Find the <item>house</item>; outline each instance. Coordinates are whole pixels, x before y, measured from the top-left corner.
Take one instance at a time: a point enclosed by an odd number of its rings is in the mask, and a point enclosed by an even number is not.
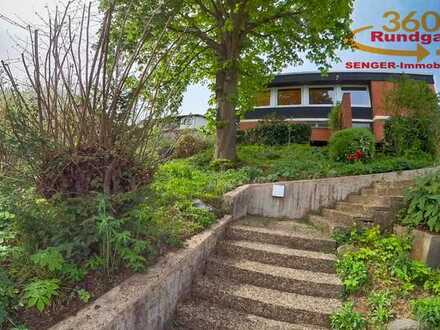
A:
[[[254,110],[245,114],[244,118],[240,122],[240,129],[244,130],[255,127],[260,120],[273,116],[282,118],[293,123],[306,123],[312,125],[312,133],[311,140],[315,142],[324,142],[329,140],[331,133],[328,127],[328,115],[332,108],[337,102],[341,102],[343,115],[345,122],[345,127],[364,127],[372,130],[378,142],[382,140],[384,135],[384,121],[390,117],[385,105],[385,97],[388,91],[393,88],[395,80],[399,79],[404,74],[394,73],[372,72],[331,72],[324,76],[319,73],[304,73],[282,74],[276,76],[267,89],[257,95]],[[427,82],[434,88],[434,75],[414,74],[405,74],[408,78]]]
[[[207,125],[207,120],[205,116],[198,114],[186,114],[188,115],[183,115],[177,116],[178,129],[182,130],[185,129],[197,129],[203,127]]]

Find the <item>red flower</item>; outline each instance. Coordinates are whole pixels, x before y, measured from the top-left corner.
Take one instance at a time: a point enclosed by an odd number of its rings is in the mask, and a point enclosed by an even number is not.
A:
[[[346,155],[346,159],[349,161],[357,161],[363,159],[365,155],[363,151],[358,149],[352,154],[350,154]]]

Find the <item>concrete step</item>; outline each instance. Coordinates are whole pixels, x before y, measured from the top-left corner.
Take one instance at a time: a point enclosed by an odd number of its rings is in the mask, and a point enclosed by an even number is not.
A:
[[[232,258],[243,259],[259,262],[267,264],[311,271],[329,273],[335,273],[336,256],[333,254],[329,254],[311,251],[292,249],[276,245],[256,242],[244,241],[228,241],[219,242],[217,252],[220,255]]]
[[[358,224],[373,222],[373,218],[369,215],[359,213],[362,210],[358,210],[358,213],[346,212],[340,210],[325,208],[321,210],[321,215],[329,219],[335,223],[340,224],[346,226],[354,226]]]
[[[309,222],[324,233],[328,235],[332,235],[333,232],[338,231],[345,231],[350,230],[351,226],[336,223],[328,218],[324,217],[320,215],[310,214],[308,218]]]
[[[346,201],[352,203],[360,203],[368,205],[378,205],[386,207],[391,207],[395,205],[401,205],[404,201],[404,196],[402,195],[391,195],[387,196],[371,195],[367,196],[363,195],[357,195],[353,194],[348,197]]]
[[[177,311],[177,324],[171,329],[188,330],[247,330],[251,329],[256,330],[324,330],[328,328],[309,325],[295,324],[274,320],[251,314],[245,313],[215,305],[210,304],[205,300],[198,300],[179,305]]]
[[[233,225],[228,228],[226,238],[234,240],[245,240],[280,245],[290,248],[331,253],[335,251],[336,245],[335,241],[323,237],[323,234],[314,229],[312,230],[317,232],[312,235],[309,230],[305,231],[298,230],[294,232],[287,232],[260,227],[237,225]]]
[[[381,186],[377,187],[372,187],[364,188],[361,190],[361,194],[365,196],[376,195],[382,196],[399,195],[403,195],[405,190],[404,188],[398,187],[390,187]]]
[[[279,321],[300,324],[310,324],[319,326],[328,327],[330,315],[342,306],[339,300],[328,298],[313,297],[253,286],[246,284],[239,284],[223,281],[223,279],[212,280],[205,277],[197,281],[194,287],[193,295],[205,299],[212,303],[244,313],[251,314]]]
[[[334,298],[340,298],[343,287],[341,282],[336,274],[320,273],[265,264],[253,261],[242,259],[223,258],[213,257],[208,260],[207,275],[221,277],[234,282],[244,283],[266,288],[312,296]]]
[[[394,187],[392,188],[401,188],[405,189],[415,184],[415,181],[413,180],[404,180],[400,181],[392,181],[394,182],[380,181],[375,183],[374,186],[379,188],[383,187],[384,188]]]
[[[390,211],[391,208],[385,205],[369,204],[351,202],[347,202],[343,201],[345,202],[338,202],[336,205],[336,209],[344,212],[351,213],[358,213],[365,214],[369,216],[374,216],[375,212],[380,211]]]

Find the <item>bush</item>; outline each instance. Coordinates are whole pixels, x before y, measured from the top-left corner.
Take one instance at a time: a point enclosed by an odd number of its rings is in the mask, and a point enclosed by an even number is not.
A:
[[[177,139],[174,154],[176,158],[186,158],[196,154],[200,152],[208,147],[208,143],[199,135],[191,132],[188,132],[183,134]]]
[[[338,131],[342,129],[342,108],[340,103],[338,103],[338,104],[334,106],[329,114],[328,120],[329,128],[333,131]]]
[[[363,128],[350,128],[335,133],[331,138],[329,142],[329,153],[334,160],[348,162],[357,161],[361,161],[373,158],[375,153],[375,140],[374,136],[370,130]]]
[[[331,325],[332,329],[337,330],[362,330],[367,328],[367,323],[363,317],[361,313],[357,312],[353,310],[354,304],[351,302],[349,302],[344,304],[342,308],[337,312],[331,316]]]
[[[256,128],[247,130],[244,134],[244,136],[239,136],[241,141],[253,144],[261,144],[273,146],[276,145],[281,145],[299,143],[299,144],[310,143],[311,127],[305,124],[290,124],[285,121],[277,119],[270,119],[259,122]]]
[[[412,303],[412,308],[416,319],[421,323],[422,329],[440,329],[440,297],[433,297],[417,300]]]
[[[414,148],[432,154],[436,154],[439,148],[440,134],[440,118],[439,99],[436,94],[426,82],[412,80],[405,77],[395,82],[397,86],[387,94],[386,99],[386,103],[388,110],[394,117],[386,124],[385,131],[385,145],[389,151],[398,154],[404,153],[408,150]]]
[[[432,154],[436,154],[437,142],[435,136],[424,118],[417,118],[395,117],[386,121],[385,126],[385,132],[384,143],[386,151],[397,155],[404,155],[412,151],[420,151]]]
[[[416,185],[407,191],[406,199],[408,206],[402,213],[402,223],[413,227],[422,226],[433,232],[438,233],[440,232],[440,171],[439,171],[422,178],[417,181]]]

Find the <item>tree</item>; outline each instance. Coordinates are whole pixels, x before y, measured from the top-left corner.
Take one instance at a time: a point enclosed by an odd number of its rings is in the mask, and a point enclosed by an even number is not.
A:
[[[193,82],[208,78],[211,83],[216,109],[216,119],[217,139],[215,153],[216,158],[234,160],[236,156],[236,131],[238,115],[250,109],[256,92],[262,89],[270,81],[271,73],[279,71],[288,63],[300,65],[305,57],[322,68],[327,68],[329,61],[337,59],[336,52],[339,48],[349,47],[351,17],[353,0],[283,0],[277,1],[253,0],[165,0],[162,23],[172,18],[168,28],[170,41],[175,33],[183,33],[185,46],[179,56],[185,57],[195,56],[197,64],[190,67]],[[155,0],[118,0],[119,7],[133,6],[128,17],[119,16],[120,25],[127,24],[132,26],[132,33],[128,39],[136,40],[136,35],[154,5]],[[160,21],[156,21],[157,26],[161,26]],[[104,0],[104,5],[110,0]]]

